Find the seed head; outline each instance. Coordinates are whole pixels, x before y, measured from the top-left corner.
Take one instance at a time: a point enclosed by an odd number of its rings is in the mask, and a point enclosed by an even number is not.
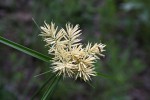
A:
[[[58,75],[62,75],[64,77],[72,77],[76,79],[79,78],[84,79],[82,80],[87,81],[91,80],[91,76],[96,76],[96,73],[94,65],[93,65],[100,56],[105,56],[101,53],[106,50],[104,50],[105,45],[101,43],[96,43],[93,45],[90,43],[87,44],[87,46],[83,47],[82,43],[80,41],[82,40],[78,38],[81,34],[81,30],[79,30],[79,25],[76,25],[74,26],[69,23],[66,24],[66,28],[65,29],[61,28],[59,31],[58,29],[52,21],[50,25],[45,22],[44,21],[45,25],[41,27],[42,33],[39,35],[43,37],[45,42],[46,42],[46,46],[50,47],[49,48],[48,53],[54,56],[52,60],[52,71]]]

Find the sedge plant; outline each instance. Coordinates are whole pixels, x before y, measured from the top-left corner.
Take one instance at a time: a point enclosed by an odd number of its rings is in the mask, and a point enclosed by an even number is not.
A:
[[[41,34],[38,35],[44,38],[42,39],[46,42],[46,46],[50,49],[48,49],[48,54],[53,55],[53,59],[45,55],[33,50],[11,41],[4,38],[0,36],[0,42],[9,46],[25,53],[29,55],[37,58],[46,62],[51,62],[51,64],[50,71],[45,72],[41,74],[37,75],[38,76],[42,75],[51,71],[52,72],[49,78],[48,79],[39,90],[35,93],[31,99],[34,99],[38,95],[40,91],[44,90],[45,91],[42,97],[41,96],[41,100],[46,100],[47,98],[52,96],[53,92],[57,86],[57,85],[62,78],[69,77],[75,79],[75,80],[79,78],[86,82],[90,81],[92,76],[98,76],[96,75],[104,76],[104,75],[97,72],[96,72],[94,64],[101,56],[105,56],[101,53],[105,52],[104,47],[107,45],[100,43],[91,44],[93,43],[87,43],[87,45],[83,45],[81,42],[82,39],[79,38],[82,33],[81,32],[78,25],[73,26],[72,24],[68,23],[67,23],[65,28],[59,28],[54,24],[56,23],[51,22],[51,24],[46,24],[48,23],[44,22],[44,26],[41,26]]]

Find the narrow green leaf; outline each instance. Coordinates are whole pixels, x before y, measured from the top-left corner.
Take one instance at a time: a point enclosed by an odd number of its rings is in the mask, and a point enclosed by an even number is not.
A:
[[[89,81],[87,83],[93,88],[95,89],[95,85],[94,87]]]
[[[52,97],[48,99],[52,100],[51,99],[56,90],[57,90],[59,82],[62,78],[60,75],[57,80],[55,81],[57,81],[53,89],[52,88],[52,92],[47,96],[50,97]]]
[[[42,96],[41,100],[46,100],[46,99],[51,91],[52,91],[53,88],[56,83],[56,78],[58,77],[55,77],[49,86],[45,91],[44,95]]]
[[[21,45],[11,41],[0,36],[0,43],[2,43],[13,48],[23,52],[29,55],[44,61],[47,62],[49,62],[51,58],[43,54],[28,48],[23,46],[24,45]]]
[[[37,90],[37,92],[32,96],[31,100],[35,100],[34,99],[46,86],[51,80],[53,80],[56,75],[55,74],[51,74],[51,75],[46,81],[40,88],[41,89]]]
[[[110,77],[106,75],[101,73],[97,72],[97,76],[106,77],[104,78],[108,78]]]
[[[113,80],[116,80],[112,77],[101,73],[97,73],[97,77],[98,76],[106,78]]]
[[[45,92],[41,100],[45,100],[52,95],[53,92],[58,83],[60,79],[60,77],[55,77],[51,84],[50,84],[48,88]]]
[[[40,31],[41,31],[40,27],[39,26],[33,17],[32,18],[32,19],[35,24]]]

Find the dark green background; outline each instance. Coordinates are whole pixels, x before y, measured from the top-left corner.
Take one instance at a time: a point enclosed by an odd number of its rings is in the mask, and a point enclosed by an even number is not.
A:
[[[0,35],[6,38],[30,48],[38,51],[47,55],[47,49],[44,45],[46,44],[41,40],[43,39],[37,35],[41,32],[36,26],[32,20],[32,16],[35,19],[39,26],[43,25],[44,19],[48,24],[52,21],[56,23],[59,27],[64,27],[67,22],[71,22],[73,24],[80,24],[83,33],[81,37],[83,40],[83,44],[85,45],[89,42],[101,42],[107,45],[105,54],[106,56],[96,63],[95,66],[97,71],[105,74],[111,76],[113,80],[97,76],[92,79],[92,84],[95,88],[91,87],[90,85],[79,80],[75,81],[72,79],[65,79],[60,82],[59,86],[54,93],[53,100],[150,100],[150,57],[150,0],[0,0]],[[49,77],[49,73],[40,77],[36,78],[34,76],[45,71],[49,70],[50,64],[44,62],[13,49],[0,43],[0,100],[29,100],[30,98],[35,92],[45,81]],[[40,100],[41,95],[37,96],[37,100]]]

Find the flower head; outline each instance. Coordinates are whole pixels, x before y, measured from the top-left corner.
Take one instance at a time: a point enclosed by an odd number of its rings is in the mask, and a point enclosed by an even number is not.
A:
[[[57,73],[57,75],[61,75],[64,77],[72,77],[76,79],[79,78],[83,79],[85,81],[89,81],[91,78],[91,76],[96,76],[96,73],[94,65],[93,65],[100,56],[105,56],[101,53],[106,50],[104,50],[105,45],[101,43],[96,43],[93,45],[90,43],[88,43],[86,47],[83,47],[83,46],[80,41],[79,37],[81,34],[81,30],[79,30],[79,25],[76,25],[74,26],[69,23],[66,24],[66,29],[61,28],[59,31],[57,26],[56,28],[55,25],[52,21],[50,25],[45,22],[45,25],[41,27],[42,31],[40,35],[41,36],[43,37],[45,42],[46,42],[46,46],[50,47],[49,48],[48,53],[54,55],[54,57],[52,60],[52,65],[53,65],[52,69],[54,73]]]

